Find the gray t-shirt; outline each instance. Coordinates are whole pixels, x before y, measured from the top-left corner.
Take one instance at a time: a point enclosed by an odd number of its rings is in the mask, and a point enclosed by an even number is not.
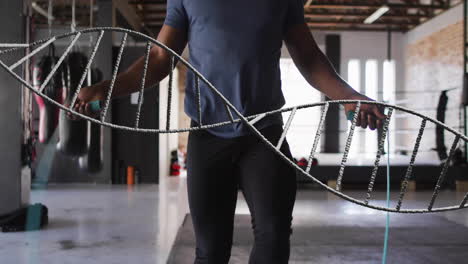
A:
[[[304,12],[302,0],[168,0],[165,24],[187,32],[190,57],[189,62],[204,76],[245,116],[261,113],[281,108],[285,102],[281,88],[281,80],[279,62],[284,35],[290,26],[304,22]],[[227,121],[229,117],[221,99],[210,90],[207,86],[200,82],[201,96],[202,124],[210,124]],[[198,115],[194,74],[189,72],[187,76],[185,107],[186,112],[192,120],[198,121]],[[249,133],[248,127],[240,123],[208,129],[208,131],[217,136],[227,138],[237,137]],[[281,115],[267,117],[255,125],[260,129],[273,124],[282,123]]]

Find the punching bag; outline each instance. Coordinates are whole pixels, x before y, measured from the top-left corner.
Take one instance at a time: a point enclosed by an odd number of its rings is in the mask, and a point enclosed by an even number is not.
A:
[[[57,149],[61,152],[69,156],[78,157],[86,154],[88,146],[88,134],[88,122],[85,120],[72,120],[67,117],[66,112],[62,110],[60,111],[59,130],[59,142],[57,145]],[[66,85],[65,90],[63,94],[64,98],[64,104],[69,106],[79,84],[79,82],[86,67],[88,59],[85,55],[79,52],[72,52],[67,58],[65,71]]]
[[[445,140],[444,129],[440,126],[436,126],[436,150],[438,154],[440,160],[442,161],[446,160],[448,156],[447,153],[447,149],[445,145]],[[437,108],[437,117],[436,115],[437,120],[443,123],[445,123],[445,119],[448,100],[447,91],[442,91],[442,92],[439,98],[439,102]]]
[[[468,75],[466,72],[464,75],[463,86],[463,90],[462,94],[463,98],[462,103],[465,107],[468,106]]]
[[[90,173],[96,173],[101,171],[103,164],[103,160],[102,156],[103,150],[102,151],[103,145],[102,128],[99,124],[93,123],[88,121],[89,124],[88,129],[88,150],[86,154],[79,159],[79,165],[81,169]],[[103,79],[102,72],[97,69],[93,69],[91,73],[92,78],[91,85],[99,82]]]
[[[79,158],[79,166],[81,170],[86,171],[90,173],[97,173],[101,171],[103,165],[102,154],[102,128],[99,124],[91,123],[89,125],[89,146],[87,154]]]
[[[57,126],[59,117],[59,108],[36,94],[33,94],[39,110],[39,130],[38,128],[39,140],[42,143],[47,143],[52,136]],[[49,54],[41,58],[39,62],[34,66],[32,76],[35,89],[38,90],[41,86],[56,64],[58,59],[55,55],[55,49],[52,44],[49,50]],[[54,75],[53,77],[45,87],[43,93],[50,98],[62,104],[62,82],[63,72],[60,68]]]

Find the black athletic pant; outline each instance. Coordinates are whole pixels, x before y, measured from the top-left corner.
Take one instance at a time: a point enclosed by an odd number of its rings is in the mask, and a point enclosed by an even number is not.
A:
[[[234,218],[238,189],[242,190],[252,216],[252,223],[255,239],[249,262],[251,264],[281,264],[288,263],[290,251],[290,242],[292,214],[296,193],[296,185],[295,170],[285,162],[254,135],[249,135],[231,139],[219,138],[205,131],[196,131],[189,134],[187,166],[188,170],[188,197],[196,238],[196,255],[195,264],[227,264],[230,258],[232,243]],[[262,134],[275,145],[278,141],[283,131],[281,125],[273,125],[262,130]],[[288,156],[291,156],[286,140],[280,150]]]

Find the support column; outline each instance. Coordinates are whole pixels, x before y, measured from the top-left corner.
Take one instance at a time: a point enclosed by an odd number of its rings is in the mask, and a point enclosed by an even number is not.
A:
[[[468,135],[468,49],[468,5],[466,0],[463,2],[464,8],[464,39],[463,43],[464,57],[464,64],[463,87],[463,99],[462,101],[463,105],[464,133],[466,135]],[[468,182],[465,177],[461,177],[456,179],[456,190],[460,192],[468,192]],[[464,143],[464,151],[465,161],[468,162],[468,143]]]
[[[101,47],[107,47],[105,48],[101,48],[97,54],[95,59],[96,67],[102,71],[104,80],[109,80],[112,76],[113,64],[112,49],[113,37],[111,33],[106,33],[101,42]],[[105,182],[110,183],[112,178],[112,130],[109,128],[105,128],[101,127],[101,134],[103,138],[103,167],[96,180],[98,182]],[[112,0],[97,0],[96,3],[98,6],[98,13],[96,17],[96,27],[113,27],[113,4]],[[112,105],[108,112],[108,116],[112,117]]]
[[[0,105],[1,105],[0,118],[0,215],[12,212],[28,201],[22,201],[22,191],[29,192],[29,185],[27,190],[22,190],[21,169],[21,147],[22,137],[21,114],[21,86],[19,82],[14,79],[2,69],[0,72]],[[23,0],[16,0],[14,1],[0,1],[0,43],[24,43],[25,33],[23,11]],[[12,64],[15,58],[8,58],[8,55],[1,58],[6,64]],[[22,74],[22,69],[18,69],[17,73]]]
[[[324,136],[324,153],[339,153],[340,141],[340,109],[339,105],[333,104],[329,107],[327,116],[325,121]],[[341,59],[341,39],[340,35],[327,35],[325,40],[326,50],[326,54],[332,64],[338,73],[340,73]],[[330,100],[328,97],[326,100]]]
[[[336,104],[331,104],[328,111],[326,119],[325,118],[324,135],[323,152],[328,153],[340,153],[340,106]],[[326,54],[336,71],[340,74],[341,62],[341,35],[326,35],[325,40],[326,50]],[[337,183],[335,178],[329,178],[327,182],[328,186],[332,188],[336,188]],[[325,100],[329,100],[331,99],[326,97]]]
[[[465,135],[468,135],[468,4],[466,0],[464,2],[464,44],[463,42],[464,48],[463,46],[464,52],[464,77],[463,84],[464,82],[463,93],[464,116],[464,131]],[[468,163],[468,143],[465,143],[465,159]]]

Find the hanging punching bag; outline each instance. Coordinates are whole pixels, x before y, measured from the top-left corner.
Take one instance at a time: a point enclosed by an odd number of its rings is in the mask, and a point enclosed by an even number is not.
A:
[[[88,149],[87,154],[79,158],[79,163],[80,169],[84,170],[90,173],[96,173],[101,171],[103,164],[103,160],[102,156],[103,150],[103,138],[102,127],[98,124],[89,122],[88,133]],[[102,81],[103,77],[102,72],[97,69],[92,69],[92,84]]]
[[[72,120],[68,118],[65,111],[60,111],[59,130],[59,142],[57,145],[57,149],[66,155],[75,157],[84,155],[87,151],[88,145],[87,135],[88,131],[88,122],[84,120]],[[79,52],[73,52],[67,57],[66,66],[66,85],[64,95],[64,104],[69,105],[76,90],[78,88],[79,82],[86,67],[88,60],[86,56]]]
[[[79,168],[90,173],[97,173],[101,171],[103,165],[102,154],[102,139],[103,141],[102,134],[102,128],[99,124],[91,123],[89,125],[89,146],[87,154],[79,158]]]
[[[468,106],[468,75],[466,72],[464,75],[463,86],[463,90],[462,94],[463,98],[462,103],[464,106]]]
[[[52,136],[57,126],[59,117],[59,108],[36,94],[33,94],[39,110],[39,129],[38,127],[39,141],[42,143],[47,143]],[[33,67],[33,81],[35,89],[39,89],[59,59],[55,55],[55,49],[53,45],[50,45],[49,54],[41,58],[39,62]],[[62,90],[61,81],[63,72],[60,68],[45,87],[43,93],[52,99],[60,103],[62,102],[61,98]]]
[[[441,126],[436,126],[436,150],[441,161],[445,161],[448,157],[447,153],[447,149],[445,145],[445,139],[444,130]],[[442,91],[442,92],[439,98],[439,102],[437,108],[437,114],[436,116],[438,121],[445,123],[446,112],[448,100],[447,91]]]

